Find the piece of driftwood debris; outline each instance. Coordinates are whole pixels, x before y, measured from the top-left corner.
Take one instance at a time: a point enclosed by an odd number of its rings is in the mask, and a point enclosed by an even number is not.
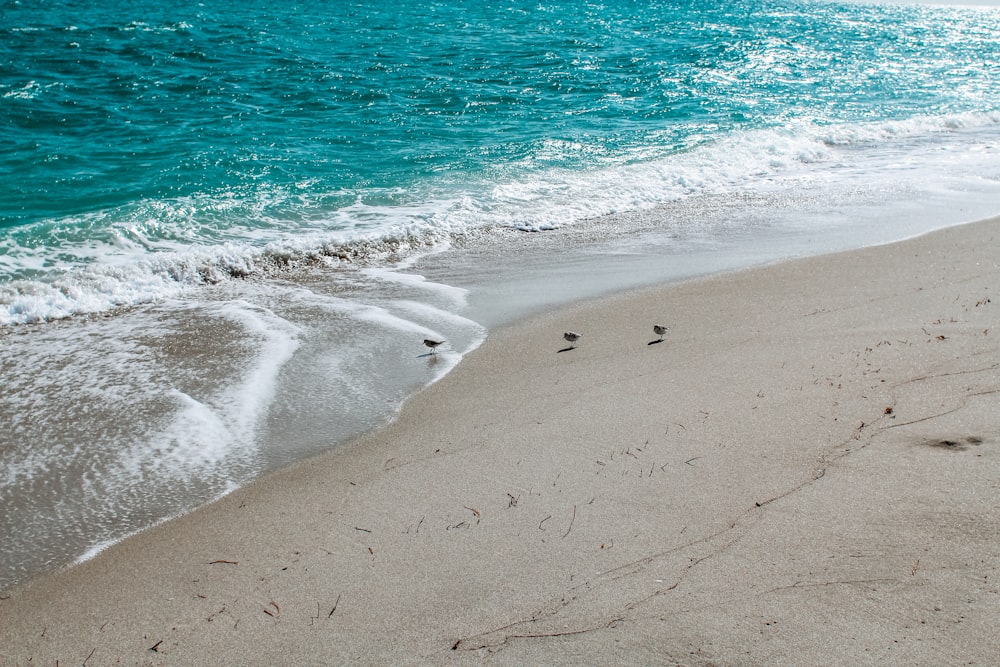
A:
[[[572,516],[570,524],[566,532],[563,536],[564,539],[568,535],[572,528],[575,521],[577,506],[574,504],[573,509]]]
[[[338,596],[331,610],[328,615],[329,619],[334,613],[339,605],[339,603],[342,594],[338,594]]]

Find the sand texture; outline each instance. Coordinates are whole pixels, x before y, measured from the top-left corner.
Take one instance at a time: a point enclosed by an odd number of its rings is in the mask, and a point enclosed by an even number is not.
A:
[[[5,595],[0,604],[0,664],[5,665],[611,665],[996,665],[1000,637],[1000,220],[952,228],[902,243],[797,261],[582,303],[497,332],[445,379],[411,399],[395,422],[344,449],[279,472],[208,507],[123,542],[93,560]],[[565,329],[585,334],[572,350],[562,338]],[[671,326],[662,343],[651,327],[658,322]]]

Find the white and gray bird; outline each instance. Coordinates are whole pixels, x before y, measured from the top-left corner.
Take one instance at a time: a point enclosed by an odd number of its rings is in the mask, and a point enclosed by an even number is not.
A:
[[[659,340],[663,340],[663,336],[668,332],[669,328],[668,326],[658,324],[653,326],[654,333],[659,336]]]
[[[578,333],[570,331],[563,334],[563,338],[571,344],[571,347],[576,345],[575,344],[583,335]]]
[[[436,352],[436,348],[441,345],[446,341],[442,340],[428,339],[423,339],[423,344],[430,349],[432,354]]]

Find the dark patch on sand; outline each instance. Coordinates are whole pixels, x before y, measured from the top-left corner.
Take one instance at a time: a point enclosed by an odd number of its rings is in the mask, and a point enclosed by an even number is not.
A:
[[[965,451],[971,446],[977,446],[983,443],[982,438],[975,436],[967,436],[962,438],[952,439],[929,439],[920,443],[930,447],[952,451]]]

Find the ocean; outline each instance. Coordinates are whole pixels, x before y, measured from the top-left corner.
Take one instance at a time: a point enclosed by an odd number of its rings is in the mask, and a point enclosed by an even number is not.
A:
[[[442,377],[496,327],[572,300],[786,258],[886,242],[1000,213],[1000,8],[784,0],[638,2],[399,0],[389,5],[346,2],[241,2],[0,0],[0,592],[86,558],[129,535],[194,509],[271,471],[336,447],[392,418],[409,395]],[[435,355],[421,345],[425,336],[448,341]]]

